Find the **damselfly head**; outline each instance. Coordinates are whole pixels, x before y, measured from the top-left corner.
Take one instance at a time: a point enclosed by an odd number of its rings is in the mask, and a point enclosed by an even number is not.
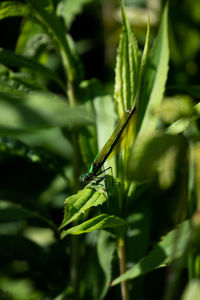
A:
[[[91,181],[91,180],[95,177],[91,175],[93,174],[90,174],[89,172],[85,174],[82,174],[80,177],[81,181],[84,181],[82,182],[87,183]]]
[[[87,175],[89,174],[83,174],[80,176],[80,180],[84,182],[84,183],[89,181],[90,180],[90,176]]]
[[[84,182],[86,177],[86,174],[81,174],[83,175],[80,175],[79,179]]]

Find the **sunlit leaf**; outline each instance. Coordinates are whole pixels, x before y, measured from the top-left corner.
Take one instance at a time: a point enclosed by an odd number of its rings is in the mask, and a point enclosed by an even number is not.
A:
[[[82,62],[77,52],[75,43],[73,39],[70,34],[67,34],[66,38],[69,46],[70,50],[74,65],[76,69],[76,79],[78,82],[82,80],[84,77],[84,67]],[[82,94],[80,97],[80,100],[82,100]]]
[[[44,149],[53,153],[59,157],[63,158],[67,161],[71,161],[73,153],[72,146],[70,142],[70,140],[67,140],[62,133],[62,131],[57,127],[52,127],[54,128],[42,129],[29,132],[18,132],[12,133],[14,132],[7,131],[7,135],[9,134],[20,139],[23,142],[31,147],[36,148],[40,148]]]
[[[187,149],[187,143],[184,137],[180,135],[160,135],[155,135],[143,138],[137,140],[129,161],[128,168],[129,179],[140,180],[146,180],[152,178],[156,171],[158,171],[160,175],[160,181],[161,185],[166,187],[170,185],[173,181],[175,176],[176,164],[180,155],[180,151]]]
[[[200,294],[200,280],[197,278],[190,280],[185,289],[181,297],[181,300],[191,300],[198,299]]]
[[[165,98],[163,102],[161,104],[155,111],[156,114],[158,114],[162,121],[168,124],[170,124],[182,118],[192,117],[194,114],[194,106],[192,100],[187,96],[177,96],[169,98]]]
[[[60,1],[57,7],[57,13],[58,15],[63,17],[66,27],[69,29],[73,21],[78,14],[80,14],[83,9],[84,5],[85,5],[93,1],[94,0],[75,0],[77,1],[71,0],[63,0],[61,1]]]
[[[167,78],[168,68],[169,55],[168,34],[168,24],[167,20],[168,10],[168,5],[166,5],[163,15],[161,24],[157,38],[152,51],[151,55],[148,60],[148,64],[145,71],[143,78],[141,82],[141,91],[139,96],[140,102],[140,112],[138,124],[138,130],[140,127],[139,135],[150,133],[155,130],[156,125],[158,116],[152,113],[162,100],[166,82]]]
[[[194,187],[196,195],[197,203],[197,208],[200,204],[200,142],[196,141],[198,142],[193,143],[191,147],[193,161],[191,160],[192,165],[193,163],[194,173]]]
[[[54,10],[46,8],[43,3],[39,0],[28,0],[28,2],[31,6],[33,10],[34,14],[34,16],[38,21],[45,29],[47,33],[51,36],[52,40],[57,42],[55,43],[59,45],[59,47],[61,56],[63,60],[63,63],[66,69],[66,71],[70,80],[73,80],[78,77],[78,75],[73,57],[66,35],[65,29],[61,21],[56,14]]]
[[[98,152],[97,143],[97,139],[96,130],[95,126],[87,126],[87,128],[80,128],[79,135],[79,141],[81,152],[83,159],[84,162],[87,168],[91,163],[92,159],[94,159],[97,152]]]
[[[12,17],[20,16],[24,17],[30,15],[30,8],[27,4],[17,1],[5,1],[1,3],[0,4],[0,20],[5,18]]]
[[[82,223],[67,230],[62,232],[61,234],[61,238],[63,238],[67,235],[70,234],[77,235],[94,231],[95,230],[99,230],[105,228],[112,228],[124,226],[126,225],[126,222],[122,219],[118,217],[111,215],[106,214],[102,214]]]
[[[5,132],[5,130],[9,131],[16,130],[25,132],[30,130],[37,129],[42,129],[56,127],[63,127],[81,124],[91,124],[93,119],[93,118],[84,108],[79,106],[72,108],[66,103],[64,99],[58,97],[53,94],[37,93],[30,93],[23,97],[18,97],[5,93],[0,93],[0,127],[1,131]]]
[[[61,229],[71,222],[75,220],[82,214],[87,210],[92,207],[97,207],[95,206],[102,205],[106,200],[105,195],[102,194],[98,192],[93,189],[87,188],[85,188],[77,193],[77,194],[71,196],[65,200],[65,207],[64,218],[60,227],[60,229]]]
[[[183,132],[188,128],[190,124],[190,120],[185,118],[182,118],[178,120],[171,124],[167,129],[167,133],[170,134],[178,134]]]
[[[41,47],[41,45],[49,45],[50,40],[48,36],[45,33],[44,29],[37,23],[32,19],[25,19],[20,29],[20,35],[18,36],[17,45],[16,43],[15,53],[31,57],[36,54],[37,49]],[[38,42],[34,44],[34,40]],[[33,49],[30,48],[33,47]]]
[[[136,105],[138,111],[140,112],[140,104],[141,106],[140,94],[141,90],[140,90],[143,84],[142,83],[143,78],[148,61],[149,54],[150,42],[150,22],[148,18],[147,30],[146,34],[146,38],[143,52],[141,60],[141,63],[140,67],[139,76],[138,91],[137,92],[135,105]]]
[[[113,101],[111,96],[109,95],[103,95],[103,96],[95,98],[94,103],[96,111],[96,126],[98,143],[98,152],[101,152],[103,148],[108,141],[108,140],[111,136],[115,128],[116,124],[116,114]],[[111,161],[107,162],[106,161],[104,165],[106,169],[107,166],[111,166],[112,168],[113,173],[115,173],[115,166],[114,162]],[[96,158],[97,153],[95,153],[95,155],[92,159]]]
[[[137,88],[138,78],[139,60],[138,62],[139,55],[137,42],[131,30],[130,25],[126,17],[123,4],[122,5],[122,19],[123,31],[121,35],[118,49],[117,54],[115,73],[115,90],[114,94],[116,106],[120,117],[124,111],[132,107]]]
[[[158,268],[164,267],[169,264],[174,260],[180,258],[184,253],[186,249],[187,244],[191,234],[190,225],[188,221],[184,221],[186,222],[181,223],[177,228],[171,231],[165,236],[162,239],[154,248],[149,254],[142,259],[129,270],[122,275],[115,279],[112,283],[112,285],[116,285],[125,280],[132,279],[150,272]]]
[[[199,103],[197,104],[196,104],[194,108],[195,108],[195,110],[199,117],[200,115],[200,103]]]
[[[98,146],[101,147],[102,143],[105,143],[105,139],[104,141],[101,140],[105,137],[103,135],[109,134],[112,129],[111,125],[112,119],[110,114],[107,114],[108,110],[111,111],[110,107],[112,99],[109,95],[104,95],[103,88],[100,83],[97,79],[93,79],[89,80],[83,81],[80,83],[79,96],[78,96],[88,109],[95,117],[96,121],[95,125],[80,128],[79,135],[79,143],[82,156],[84,162],[86,167],[88,168],[92,161],[98,153]],[[105,124],[106,131],[102,125]],[[97,129],[101,129],[101,133],[100,130],[97,133]],[[106,122],[109,118],[110,123]],[[103,123],[102,120],[102,115],[103,117]]]
[[[24,55],[27,57],[36,57],[42,54],[41,53],[41,52],[47,49],[51,49],[52,48],[52,44],[51,41],[47,35],[43,33],[37,33],[39,34],[35,34],[32,38],[31,36],[26,44],[26,47],[22,53]],[[20,53],[18,52],[16,51],[16,53]]]

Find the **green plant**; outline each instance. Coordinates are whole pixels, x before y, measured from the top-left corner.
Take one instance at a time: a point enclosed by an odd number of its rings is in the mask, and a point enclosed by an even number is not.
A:
[[[179,284],[185,268],[190,280],[182,299],[189,299],[193,286],[198,296],[199,258],[199,131],[198,127],[199,107],[189,96],[176,94],[163,100],[168,73],[169,57],[168,16],[168,4],[164,6],[158,33],[152,47],[150,41],[150,24],[148,23],[144,48],[141,52],[126,15],[123,0],[121,4],[122,28],[117,54],[115,72],[114,101],[109,93],[105,92],[97,79],[84,80],[84,69],[72,38],[66,31],[71,25],[75,15],[86,5],[95,1],[82,0],[76,1],[28,0],[24,1],[3,1],[0,5],[0,19],[19,16],[24,18],[14,53],[1,48],[0,55],[0,164],[2,177],[0,185],[1,196],[0,209],[0,221],[2,225],[0,240],[1,271],[0,276],[0,296],[4,299],[27,299],[28,294],[33,299],[108,299],[112,297],[125,300],[149,297],[143,291],[143,286],[148,287],[148,274],[155,275],[170,266],[170,276],[161,292],[163,299],[174,299],[176,293],[181,294],[185,285]],[[116,119],[135,104],[137,116],[135,127],[130,129],[127,142],[112,161],[106,162],[106,166],[112,166],[114,176],[105,175],[105,186],[89,184],[85,188],[78,178],[88,167],[114,129]],[[65,197],[64,218],[61,213]],[[118,292],[118,283],[121,288],[121,296]],[[199,97],[199,86],[195,92]]]

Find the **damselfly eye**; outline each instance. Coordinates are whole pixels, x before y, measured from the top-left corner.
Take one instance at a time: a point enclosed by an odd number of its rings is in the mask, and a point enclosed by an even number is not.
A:
[[[85,181],[85,176],[86,178],[85,174],[83,174],[79,176],[79,180],[81,181]]]

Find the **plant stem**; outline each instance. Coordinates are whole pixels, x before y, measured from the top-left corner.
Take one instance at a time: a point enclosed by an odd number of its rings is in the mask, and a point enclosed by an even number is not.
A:
[[[120,238],[118,244],[119,259],[120,269],[120,275],[122,275],[125,271],[126,273],[126,259],[125,248],[124,239],[122,238]],[[128,283],[127,281],[123,281],[121,284],[121,291],[122,299],[124,300],[128,300],[130,299],[129,294],[128,287]]]
[[[78,252],[80,242],[80,238],[76,236],[72,236],[71,239],[71,277],[72,283],[74,290],[74,299],[78,300],[79,298],[79,273],[78,269],[80,261],[79,250]],[[71,131],[71,136],[73,147],[73,171],[72,188],[72,192],[75,193],[78,191],[79,185],[79,180],[78,180],[80,173],[80,155],[78,139],[78,131],[76,127],[77,126],[74,126]],[[75,85],[74,81],[68,80],[67,91],[69,103],[72,108],[76,105]]]
[[[79,250],[80,248],[80,238],[72,235],[71,240],[71,262],[70,273],[71,281],[74,291],[74,299],[78,300],[79,298],[79,282],[80,282],[79,278],[79,274],[78,270],[80,262]]]
[[[78,131],[75,125],[72,129],[72,141],[74,153],[73,158],[73,179],[72,181],[73,193],[76,193],[79,187],[79,183],[78,180],[80,173],[80,154],[78,140]],[[76,104],[75,85],[76,84],[72,81],[68,80],[68,92],[67,90],[68,95],[69,103],[71,107],[74,107]]]
[[[68,82],[67,89],[68,87],[67,93],[70,106],[73,107],[75,106],[76,102],[75,90],[74,83],[72,81],[68,80]]]

